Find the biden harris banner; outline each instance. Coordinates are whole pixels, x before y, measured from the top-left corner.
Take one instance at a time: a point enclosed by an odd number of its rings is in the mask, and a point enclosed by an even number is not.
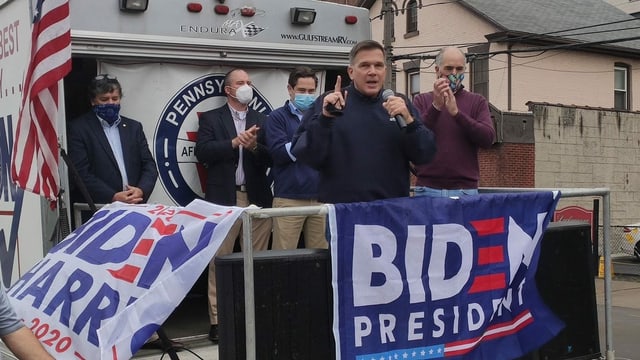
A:
[[[92,359],[129,359],[168,317],[184,297],[213,257],[232,225],[242,212],[244,208],[219,206],[200,200],[196,200],[183,208],[160,205],[130,205],[115,203],[102,209],[55,247],[38,263],[9,289],[8,293],[17,313],[56,359],[71,360]]]
[[[330,207],[329,215],[334,289],[334,333],[338,360],[455,359],[514,359],[538,348],[557,334],[564,325],[543,303],[536,288],[535,277],[541,239],[556,206],[560,194],[553,192],[484,194],[456,199],[423,197],[384,200],[365,203],[337,204]]]

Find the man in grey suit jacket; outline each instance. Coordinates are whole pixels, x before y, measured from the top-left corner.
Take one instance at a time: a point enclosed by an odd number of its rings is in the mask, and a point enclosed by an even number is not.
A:
[[[271,164],[271,160],[265,144],[265,137],[262,129],[266,116],[247,106],[253,97],[253,89],[247,72],[241,69],[234,69],[225,75],[224,88],[228,103],[214,110],[205,112],[200,115],[195,155],[207,170],[207,177],[205,195],[206,200],[220,205],[245,207],[252,204],[262,207],[271,207],[272,195],[266,173]],[[213,258],[209,265],[208,291],[210,324],[209,340],[218,342],[218,325],[215,269]],[[254,250],[266,250],[271,233],[271,219],[255,219],[252,223],[252,241]],[[233,226],[215,256],[230,254],[233,250],[236,239],[241,233],[242,221],[238,220]]]

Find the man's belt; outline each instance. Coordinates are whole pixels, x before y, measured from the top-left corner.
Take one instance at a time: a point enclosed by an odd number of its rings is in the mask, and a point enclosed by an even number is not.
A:
[[[236,191],[245,192],[246,192],[246,185],[242,184],[244,185],[236,185]]]

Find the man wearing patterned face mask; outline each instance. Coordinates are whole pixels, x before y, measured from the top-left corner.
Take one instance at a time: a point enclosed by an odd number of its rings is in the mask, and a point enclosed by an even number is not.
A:
[[[453,47],[445,47],[436,56],[435,65],[436,79],[433,86],[433,91],[417,95],[413,100],[415,106],[421,114],[422,121],[435,135],[438,152],[430,163],[416,166],[417,179],[414,195],[445,196],[456,196],[477,194],[479,183],[479,173],[478,152],[479,148],[489,148],[495,140],[496,136],[487,101],[483,96],[466,91],[463,85],[466,57],[460,49]]]
[[[267,145],[273,160],[272,174],[274,179],[274,195],[273,208],[320,205],[317,199],[319,176],[318,171],[303,163],[299,162],[291,152],[291,141],[301,121],[303,114],[315,101],[318,79],[314,72],[309,67],[300,67],[293,70],[289,76],[287,88],[289,98],[282,107],[274,110],[270,113],[265,127]],[[273,218],[273,249],[293,249],[297,248],[299,237],[303,233],[306,248],[327,248],[328,244],[325,235],[325,217],[321,215],[312,216],[289,216]]]
[[[266,147],[263,127],[266,116],[248,106],[254,96],[248,72],[241,69],[234,69],[227,73],[224,80],[224,91],[227,97],[227,103],[218,108],[200,114],[195,153],[197,158],[207,170],[207,180],[205,192],[205,200],[221,205],[246,207],[252,204],[262,207],[271,207],[272,195],[266,172],[271,165],[271,159]],[[218,342],[218,331],[217,294],[214,259],[209,263],[208,278],[208,291],[210,326],[208,338],[214,342]],[[252,223],[253,239],[253,250],[266,250],[271,233],[271,219],[255,219]],[[242,219],[237,220],[220,246],[216,256],[231,254],[238,236],[242,241]]]

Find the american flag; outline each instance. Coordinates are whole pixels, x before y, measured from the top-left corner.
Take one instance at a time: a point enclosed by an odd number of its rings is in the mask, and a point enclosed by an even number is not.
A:
[[[59,189],[58,158],[58,144],[56,126],[58,111],[58,83],[71,69],[71,50],[69,4],[68,0],[37,0],[33,5],[32,47],[30,60],[23,85],[23,96],[13,149],[11,167],[12,178],[19,187],[45,197],[52,201],[56,200]]]

